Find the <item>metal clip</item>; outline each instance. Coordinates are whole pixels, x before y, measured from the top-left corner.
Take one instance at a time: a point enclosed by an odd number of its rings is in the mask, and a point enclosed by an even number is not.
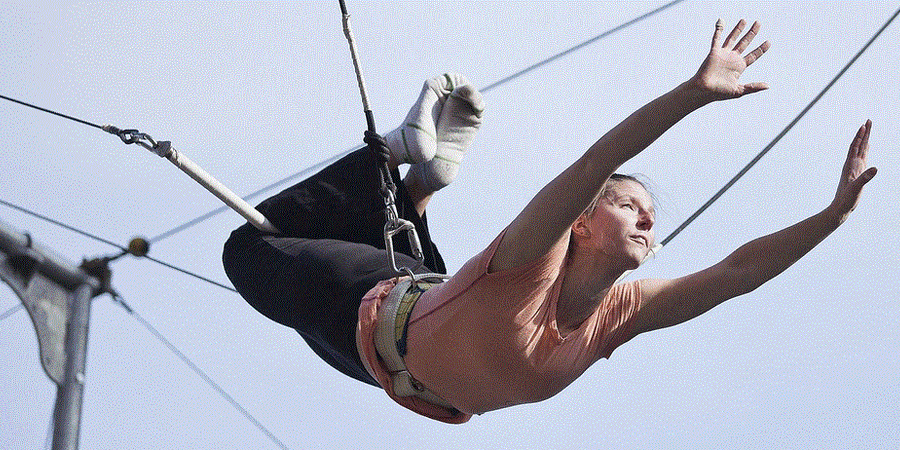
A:
[[[398,273],[408,273],[417,269],[424,265],[424,255],[421,249],[421,245],[413,223],[406,220],[397,218],[394,227],[390,222],[385,225],[384,235],[385,243],[385,247],[387,251],[391,268]],[[398,268],[394,252],[392,240],[393,236],[406,230],[413,257],[417,260],[417,263],[412,269],[404,267],[403,269]]]
[[[129,129],[123,130],[111,125],[104,125],[100,129],[117,136],[126,144],[137,144],[154,153],[161,157],[168,157],[172,150],[170,141],[163,141],[157,142],[151,136],[136,129]]]

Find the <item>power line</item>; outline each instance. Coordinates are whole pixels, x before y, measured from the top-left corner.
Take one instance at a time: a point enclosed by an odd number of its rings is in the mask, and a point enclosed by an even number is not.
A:
[[[835,76],[791,122],[737,174],[686,220],[660,243],[664,246],[673,239],[720,197],[742,177],[767,153],[773,148],[780,139],[788,133],[796,124],[824,95],[844,74],[870,46],[900,13],[899,8],[887,21]]]
[[[115,301],[143,326],[158,340],[211,387],[220,396],[267,436],[270,440],[282,449],[288,450],[288,447],[280,440],[257,419],[248,411],[235,400],[232,396],[219,385],[196,364],[182,352],[151,324],[126,303],[122,297],[117,294],[113,296]]]

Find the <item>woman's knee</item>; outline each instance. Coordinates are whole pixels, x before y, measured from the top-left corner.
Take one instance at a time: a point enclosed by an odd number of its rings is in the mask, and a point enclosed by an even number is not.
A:
[[[246,271],[246,255],[250,236],[244,231],[243,226],[231,232],[223,247],[222,260],[226,274],[231,282],[237,288]]]

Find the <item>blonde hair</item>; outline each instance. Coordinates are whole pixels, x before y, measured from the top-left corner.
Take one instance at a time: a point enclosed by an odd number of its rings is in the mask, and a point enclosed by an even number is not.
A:
[[[614,173],[606,182],[597,195],[585,209],[583,213],[584,215],[591,216],[594,212],[599,204],[600,200],[606,197],[610,190],[610,188],[626,181],[632,181],[640,185],[649,192],[648,185],[633,175]]]

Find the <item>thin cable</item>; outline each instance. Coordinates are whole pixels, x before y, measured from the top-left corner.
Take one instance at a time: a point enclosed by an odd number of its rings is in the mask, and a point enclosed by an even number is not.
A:
[[[0,321],[2,321],[11,316],[20,310],[24,308],[24,307],[21,303],[19,304],[14,306],[0,315]]]
[[[188,275],[217,286],[230,291],[237,293],[235,289],[231,287],[194,273],[162,261],[149,256],[144,256],[144,258],[148,259],[161,265]]]
[[[694,213],[668,236],[660,244],[664,246],[673,239],[720,197],[745,174],[767,153],[775,146],[778,141],[790,131],[793,127],[824,95],[858,59],[880,35],[900,13],[899,8],[887,21],[836,75],[825,87],[779,134],[736,175]]]
[[[485,93],[510,81],[567,55],[583,48],[599,40],[624,29],[640,21],[650,17],[684,0],[674,0],[651,11],[619,25],[583,42],[547,58],[515,73],[488,85],[481,89],[481,93]]]
[[[128,253],[129,249],[113,242],[63,223],[22,207],[5,201],[0,198],[0,203],[11,208],[69,230],[98,241],[118,248],[124,252]],[[234,292],[238,292],[233,288],[192,272],[155,258],[144,255],[144,258],[148,259],[156,263],[169,268],[191,276],[201,280],[228,290]]]
[[[620,31],[625,28],[660,12],[685,0],[675,0],[604,32],[590,39],[532,65],[513,74],[503,78],[481,89],[481,93],[487,92],[525,74],[550,63],[560,58],[583,48],[601,39]],[[243,198],[247,200],[255,197],[289,181],[296,179],[339,159],[349,154],[353,148],[330,158],[313,166],[291,175],[264,187]],[[223,206],[171,229],[151,239],[152,243],[172,236],[229,209]],[[342,8],[342,12],[346,10]]]
[[[281,448],[286,450],[289,448],[280,440],[257,419],[210,377],[164,336],[152,325],[127,304],[121,296],[116,294],[113,299],[119,304],[133,317],[140,323],[158,340],[167,347],[170,351],[199,376],[223,398],[247,419],[267,436],[271,441]]]
[[[0,95],[0,98],[32,108],[55,115],[61,117],[83,124],[100,129],[105,131],[103,127],[99,125],[61,113],[31,104],[2,95]]]
[[[124,251],[127,251],[128,249],[116,243],[71,226],[28,209],[8,202],[0,199],[0,204],[40,219],[89,238],[112,246]]]

